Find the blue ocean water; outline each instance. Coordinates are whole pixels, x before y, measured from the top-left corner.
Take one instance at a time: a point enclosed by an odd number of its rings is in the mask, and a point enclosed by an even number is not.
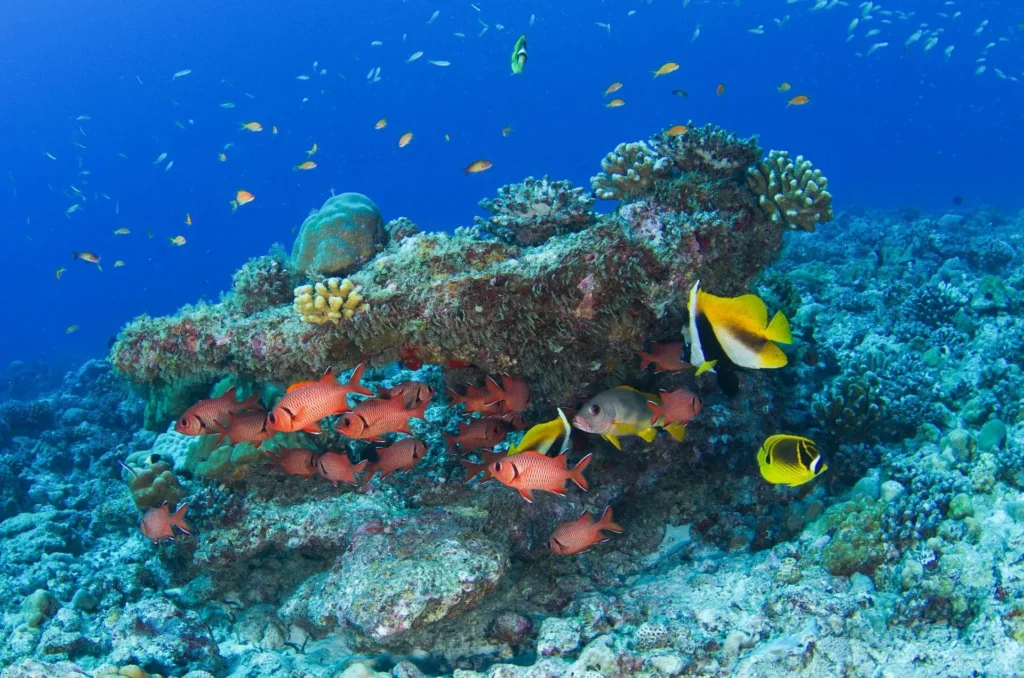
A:
[[[672,124],[711,122],[744,134],[760,134],[763,146],[804,154],[827,173],[838,206],[951,208],[952,197],[1009,210],[1019,206],[1022,90],[1021,10],[1012,2],[895,1],[882,4],[770,0],[758,2],[539,2],[483,0],[476,2],[279,3],[266,0],[164,3],[104,0],[72,3],[45,1],[7,4],[0,19],[0,223],[5,240],[0,252],[6,318],[0,344],[0,361],[101,354],[122,323],[141,313],[164,314],[198,298],[216,299],[240,264],[276,242],[290,243],[304,216],[333,192],[359,191],[376,200],[387,220],[404,214],[428,230],[448,230],[471,223],[478,202],[504,184],[547,173],[586,186],[604,154],[620,142],[638,140]],[[523,75],[510,75],[509,51],[522,32],[529,38],[529,61]],[[626,106],[608,109],[601,93],[618,80]],[[495,163],[491,171],[466,177],[461,168],[482,157]],[[314,142],[319,146],[314,171],[295,172]],[[257,197],[233,214],[229,202],[240,188]],[[104,269],[71,258],[71,250],[96,252]],[[679,71],[656,79],[650,73],[668,60],[680,63]],[[264,132],[240,131],[240,122],[260,121]],[[807,106],[786,107],[789,96],[810,96]],[[904,42],[924,25],[925,35],[905,50]],[[408,130],[416,136],[405,149],[396,140]],[[367,72],[380,67],[380,82],[367,82]],[[187,240],[180,248],[168,241],[179,234]]]

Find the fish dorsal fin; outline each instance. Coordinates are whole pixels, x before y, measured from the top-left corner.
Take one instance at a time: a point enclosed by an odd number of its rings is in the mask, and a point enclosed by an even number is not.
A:
[[[334,374],[333,369],[329,367],[319,381],[320,383],[336,387],[340,387],[340,384],[337,378]]]
[[[233,386],[227,390],[221,397],[222,399],[232,401],[236,401],[236,397],[237,387]]]
[[[775,342],[786,344],[791,344],[793,341],[788,320],[779,310],[769,324],[766,331],[766,337]]]
[[[296,390],[307,386],[311,386],[320,382],[316,381],[308,381],[302,381],[296,382],[292,384],[287,388],[286,393],[290,393]]]
[[[698,291],[698,308],[709,320],[713,326],[724,324],[734,327],[739,327],[757,331],[760,335],[764,332],[768,322],[767,309],[763,301],[755,295],[748,294],[737,297],[720,297],[704,292]]]
[[[643,396],[646,400],[650,400],[660,404],[661,400],[658,395],[649,393],[643,392],[633,387],[626,385],[621,385],[614,388],[621,390],[629,391]]]

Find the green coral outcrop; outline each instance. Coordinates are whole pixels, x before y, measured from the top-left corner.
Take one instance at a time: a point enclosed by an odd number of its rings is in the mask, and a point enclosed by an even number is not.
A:
[[[787,224],[788,228],[814,232],[816,224],[823,224],[832,220],[831,195],[827,190],[828,179],[808,161],[801,156],[792,161],[788,152],[772,150],[764,160],[748,170],[748,186],[759,198],[759,203],[766,213],[774,222]]]
[[[870,576],[887,559],[888,551],[887,541],[883,529],[883,521],[885,510],[885,503],[863,497],[829,509],[824,518],[833,536],[822,552],[822,565],[834,575],[846,576],[859,572]]]
[[[378,206],[367,197],[358,193],[343,193],[329,198],[320,209],[312,214],[303,222],[293,248],[289,269],[297,274],[308,273],[331,275],[345,273],[355,269],[378,253],[388,238]]]

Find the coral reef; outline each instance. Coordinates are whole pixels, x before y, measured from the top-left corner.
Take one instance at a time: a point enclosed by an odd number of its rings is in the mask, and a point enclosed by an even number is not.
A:
[[[832,220],[831,195],[827,190],[827,178],[800,155],[793,161],[787,151],[772,151],[764,160],[748,170],[748,187],[759,196],[759,201],[766,214],[775,222],[783,222],[791,228],[814,232],[816,224],[823,224]]]
[[[349,272],[374,256],[386,242],[387,234],[378,207],[366,196],[356,193],[344,193],[330,197],[319,210],[312,214],[303,222],[293,247],[289,268],[294,274],[313,274],[335,275]]]
[[[555,235],[562,235],[585,229],[597,220],[592,208],[595,200],[581,188],[574,188],[569,181],[552,181],[548,175],[538,180],[528,176],[522,183],[500,187],[497,198],[482,200],[479,206],[493,215],[485,219],[476,217],[476,222],[481,229],[506,243],[521,246],[534,246],[542,244]]]
[[[286,255],[283,249],[276,245],[269,255],[249,260],[233,276],[230,303],[233,308],[245,315],[253,313],[284,303],[291,297],[292,287],[287,269]]]
[[[591,179],[592,189],[598,199],[633,201],[652,191],[656,182],[669,178],[672,172],[672,160],[661,156],[645,142],[621,143],[601,161],[602,172]]]
[[[318,324],[329,322],[336,324],[343,319],[348,320],[352,319],[356,313],[366,313],[371,307],[363,299],[361,286],[353,283],[351,279],[328,278],[323,282],[297,287],[294,291],[294,309],[300,316],[303,322]]]

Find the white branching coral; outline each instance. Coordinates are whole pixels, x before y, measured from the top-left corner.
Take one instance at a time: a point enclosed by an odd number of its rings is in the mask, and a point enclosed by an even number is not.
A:
[[[351,319],[355,314],[368,311],[370,307],[363,299],[361,287],[348,278],[342,279],[333,277],[311,285],[303,285],[294,290],[295,299],[293,309],[300,314],[302,321],[317,324],[332,322],[337,325],[341,319]]]
[[[655,181],[672,176],[673,164],[671,159],[661,156],[645,142],[620,143],[613,152],[608,154],[602,162],[602,172],[591,179],[593,193],[600,199],[634,200],[651,191]]]
[[[831,203],[832,196],[827,190],[827,178],[801,155],[792,161],[787,152],[772,150],[766,159],[749,169],[747,175],[747,186],[759,196],[759,204],[773,221],[786,223],[790,228],[814,232],[816,224],[825,224],[833,218]]]

